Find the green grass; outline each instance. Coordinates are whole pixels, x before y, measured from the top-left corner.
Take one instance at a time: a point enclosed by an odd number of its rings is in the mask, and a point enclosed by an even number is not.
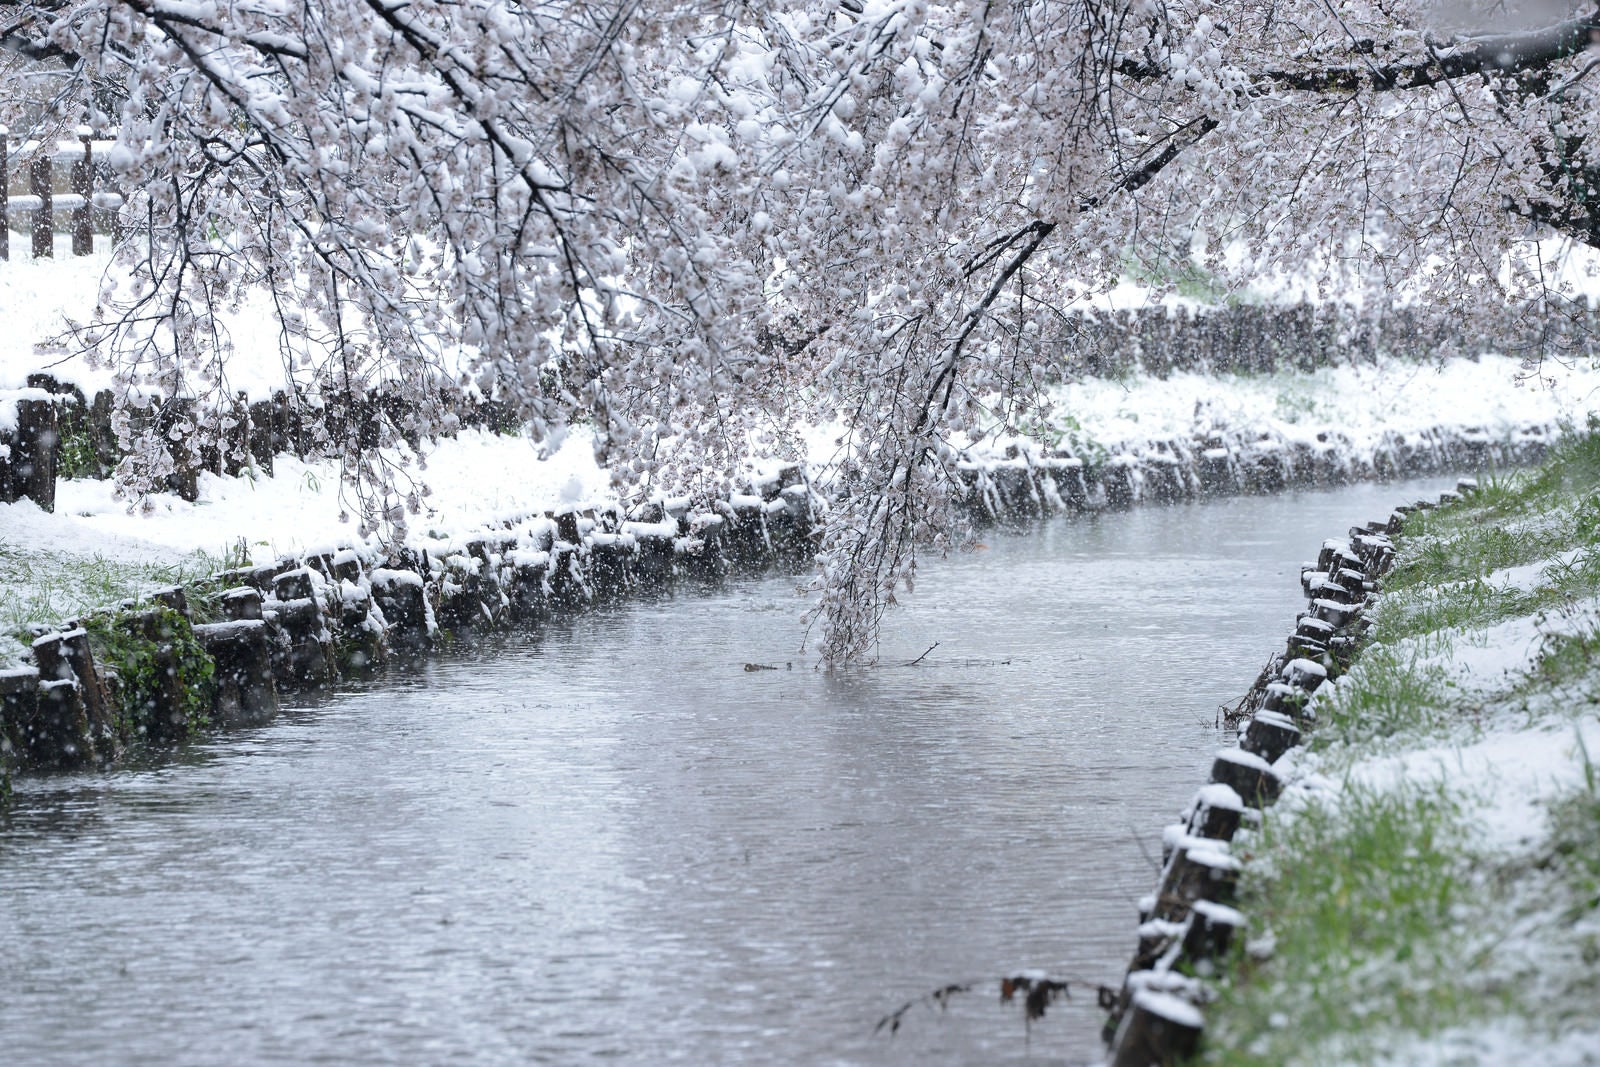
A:
[[[1291,812],[1269,811],[1260,831],[1235,843],[1246,862],[1241,893],[1254,944],[1271,943],[1270,953],[1239,951],[1208,1014],[1206,1063],[1233,1065],[1405,1062],[1406,1052],[1454,1027],[1467,1030],[1496,1017],[1551,1039],[1594,1026],[1593,1005],[1600,1001],[1600,771],[1583,752],[1584,782],[1551,800],[1528,848],[1486,853],[1469,788],[1447,780],[1378,787],[1348,783]],[[1568,440],[1536,471],[1488,480],[1469,503],[1411,516],[1398,543],[1401,558],[1372,617],[1377,625],[1346,676],[1319,700],[1309,760],[1321,774],[1337,777],[1381,753],[1469,744],[1492,729],[1544,729],[1594,717],[1600,688],[1600,433]],[[1498,623],[1535,642],[1525,668],[1463,688],[1452,672],[1453,657],[1485,641]],[[1530,564],[1542,565],[1511,583],[1497,571]]]
[[[1600,907],[1600,795],[1591,787],[1563,796],[1551,808],[1552,836],[1546,864],[1565,870],[1573,889],[1573,900],[1564,917],[1573,924]],[[1592,963],[1600,964],[1600,953],[1597,953]],[[1593,940],[1600,939],[1591,933]]]
[[[1416,692],[1415,676],[1428,659],[1448,658],[1450,647],[1475,643],[1490,626],[1528,616],[1552,632],[1534,672],[1544,685],[1579,669],[1596,649],[1593,641],[1556,635],[1565,620],[1576,617],[1600,595],[1600,433],[1576,437],[1554,450],[1547,464],[1533,471],[1488,479],[1470,504],[1412,514],[1400,541],[1400,563],[1384,581],[1385,594],[1372,616],[1376,625],[1373,639],[1362,656],[1375,664],[1371,671],[1359,671],[1365,690],[1352,696],[1351,708],[1331,708],[1341,743],[1403,731],[1451,726],[1453,718],[1434,714],[1437,705],[1460,699],[1443,688],[1431,695]],[[1537,565],[1537,575],[1520,575],[1514,583],[1504,570]]]
[[[30,641],[26,628],[33,624],[54,625],[92,609],[113,607],[125,599],[137,599],[150,590],[176,585],[187,585],[236,564],[233,556],[197,552],[174,563],[129,562],[17,548],[0,544],[0,572],[6,576],[0,584],[0,663],[14,658]],[[196,605],[199,615],[204,616],[204,603]]]
[[[1455,713],[1445,687],[1445,667],[1432,657],[1449,651],[1443,636],[1423,645],[1375,645],[1364,651],[1355,669],[1351,670],[1330,695],[1317,703],[1318,725],[1310,740],[1320,750],[1338,746],[1360,745],[1399,735],[1410,736],[1431,733],[1449,725]]]
[[[1371,1057],[1366,1044],[1395,1029],[1423,1035],[1505,1005],[1505,991],[1478,983],[1462,964],[1484,948],[1470,921],[1489,905],[1457,800],[1442,787],[1378,790],[1347,786],[1336,803],[1314,804],[1289,821],[1267,820],[1242,888],[1242,903],[1257,938],[1266,931],[1273,940],[1270,962],[1253,964],[1247,948],[1238,954],[1222,987],[1205,1063],[1258,1066],[1318,1061],[1316,1050],[1336,1045],[1355,1063]]]
[[[1496,585],[1482,577],[1474,577],[1448,586],[1397,593],[1379,613],[1381,639],[1386,642],[1472,626],[1486,626],[1503,619],[1526,613],[1538,604],[1524,592]]]
[[[1600,915],[1600,769],[1595,768],[1594,754],[1584,750],[1579,736],[1585,774],[1584,784],[1555,799],[1550,806],[1550,839],[1543,866],[1550,871],[1563,894],[1561,920],[1572,932],[1574,950],[1581,964],[1583,977],[1570,985],[1552,1007],[1557,1027],[1577,1022],[1593,1022],[1593,1005],[1600,1002],[1600,924],[1595,921]]]

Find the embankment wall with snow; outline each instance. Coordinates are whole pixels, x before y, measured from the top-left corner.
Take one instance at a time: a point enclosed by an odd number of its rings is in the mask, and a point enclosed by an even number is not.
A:
[[[1237,745],[1217,752],[1209,779],[1163,836],[1163,865],[1155,892],[1139,901],[1138,945],[1105,1027],[1110,1067],[1143,1067],[1157,1063],[1183,1062],[1196,1053],[1204,1030],[1205,978],[1212,974],[1248,921],[1234,906],[1240,862],[1231,854],[1230,843],[1240,827],[1259,825],[1261,811],[1276,801],[1285,782],[1275,766],[1317,723],[1311,696],[1331,677],[1348,668],[1367,625],[1365,614],[1382,576],[1392,567],[1396,553],[1390,539],[1410,511],[1456,504],[1477,485],[1468,478],[1438,500],[1402,506],[1386,520],[1351,529],[1348,537],[1324,541],[1316,563],[1302,571],[1302,587],[1309,601],[1283,651],[1276,653],[1231,717],[1241,725]]]
[[[612,503],[501,515],[471,534],[417,538],[388,552],[367,545],[294,555],[217,576],[207,587],[176,591],[170,597],[192,625],[188,604],[213,605],[214,618],[194,625],[194,636],[215,665],[215,723],[257,722],[274,714],[277,690],[331,684],[347,673],[365,673],[397,651],[428,647],[441,633],[513,625],[537,625],[539,618],[684,577],[715,580],[730,571],[804,567],[813,553],[819,515],[828,504],[799,465],[790,465],[704,512],[660,501],[631,516]],[[1190,433],[1122,442],[1114,453],[1040,448],[1030,440],[970,451],[959,468],[970,512],[980,521],[1022,522],[1057,513],[1175,502],[1202,497],[1534,462],[1560,432],[1553,419],[1492,433],[1478,426],[1308,434],[1226,428],[1214,420]],[[0,673],[0,733],[16,766],[43,769],[101,763],[116,759],[130,737],[118,736],[114,686],[106,685],[76,618],[54,628],[38,627],[29,659]],[[134,630],[152,626],[140,605],[127,605]]]

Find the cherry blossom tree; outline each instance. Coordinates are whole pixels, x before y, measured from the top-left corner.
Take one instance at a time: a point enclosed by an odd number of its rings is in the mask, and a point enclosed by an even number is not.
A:
[[[251,298],[271,301],[286,361],[315,372],[330,397],[399,397],[406,413],[335,442],[370,525],[401,525],[418,500],[392,462],[404,440],[449,427],[437,385],[465,366],[473,387],[514,405],[537,441],[556,444],[575,420],[590,425],[625,493],[716,492],[750,452],[797,453],[803,426],[839,426],[818,580],[822,654],[834,663],[871,655],[881,612],[914,576],[917,553],[950,540],[959,444],[1029,414],[1073,343],[1072,303],[1115,280],[1130,263],[1201,263],[1228,284],[1291,273],[1376,308],[1396,295],[1455,313],[1493,315],[1550,292],[1536,260],[1507,253],[1545,235],[1600,248],[1600,159],[1594,146],[1600,7],[1552,0],[1454,5],[1416,0],[947,0],[800,0],[784,6],[721,0],[0,0],[0,47],[80,80],[79,100],[114,101],[130,232],[100,318],[81,338],[115,366],[129,394],[227,396],[231,343],[216,312]],[[136,492],[166,472],[173,425],[129,414],[123,480]]]

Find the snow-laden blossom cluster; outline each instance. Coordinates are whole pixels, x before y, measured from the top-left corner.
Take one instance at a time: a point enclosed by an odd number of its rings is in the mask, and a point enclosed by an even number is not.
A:
[[[369,405],[383,417],[350,420],[339,450],[370,524],[402,524],[418,497],[392,467],[393,445],[449,427],[438,386],[465,365],[470,386],[512,405],[547,442],[586,422],[631,493],[713,492],[751,449],[784,454],[801,425],[844,422],[820,575],[823,651],[835,661],[868,654],[880,611],[914,572],[917,547],[949,536],[953,437],[1026,421],[1073,341],[1071,306],[1133,268],[1158,276],[1200,262],[1226,285],[1266,273],[1292,274],[1373,306],[1397,297],[1477,314],[1503,314],[1507,299],[1544,289],[1537,261],[1504,274],[1506,248],[1534,232],[1600,245],[1593,77],[1600,12],[1593,3],[1257,2],[1114,0],[801,0],[787,5],[701,0],[90,0],[0,3],[0,41],[10,55],[68,70],[82,90],[55,94],[55,112],[90,105],[121,129],[116,161],[130,198],[122,262],[82,340],[115,364],[128,396],[229,397],[226,309],[246,299],[271,299],[284,358],[320,381],[319,403]],[[125,479],[133,491],[158,481],[208,405],[127,409]]]

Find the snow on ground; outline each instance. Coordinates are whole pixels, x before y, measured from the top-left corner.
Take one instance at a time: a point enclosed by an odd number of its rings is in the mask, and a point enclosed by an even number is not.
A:
[[[1388,431],[1410,432],[1443,424],[1480,427],[1495,436],[1517,427],[1566,419],[1578,423],[1600,403],[1600,371],[1584,366],[1549,366],[1543,380],[1529,381],[1519,362],[1506,357],[1434,367],[1386,359],[1381,364],[1247,377],[1188,374],[1074,382],[1052,390],[1053,421],[1074,421],[1084,437],[1114,452],[1154,439],[1186,437],[1213,427],[1254,428],[1291,440],[1312,440],[1331,429],[1368,442]],[[272,555],[353,540],[354,529],[339,516],[352,510],[343,501],[334,464],[279,457],[273,478],[203,478],[200,500],[194,504],[159,495],[148,514],[131,514],[103,483],[63,482],[57,506],[64,537],[116,534],[186,550],[220,551],[241,541]],[[472,432],[439,444],[417,477],[432,490],[427,511],[413,525],[462,532],[498,514],[610,498],[606,475],[591,460],[589,442],[576,434],[550,462],[540,462],[527,441]],[[107,385],[109,374],[38,340],[59,334],[68,316],[84,320],[91,308],[108,260],[103,255],[0,265],[0,305],[8,315],[8,329],[0,339],[0,390],[22,387],[28,373],[44,368],[90,393]],[[233,385],[260,396],[281,384],[286,373],[264,310],[245,308],[231,332],[239,349],[232,362]],[[832,457],[837,431],[806,434],[812,464],[824,464]],[[21,522],[7,518],[0,529],[9,540],[24,537]]]
[[[1360,761],[1350,769],[1346,781],[1359,786],[1391,789],[1402,783],[1441,783],[1465,794],[1476,831],[1475,844],[1502,853],[1524,850],[1545,839],[1548,804],[1556,797],[1585,785],[1586,754],[1600,755],[1600,709],[1595,709],[1571,722],[1542,722],[1524,729],[1496,728],[1474,742],[1427,746],[1399,754]]]
[[[1581,426],[1588,411],[1600,409],[1600,370],[1587,361],[1559,366],[1552,361],[1534,377],[1510,357],[1486,357],[1434,365],[1385,358],[1375,365],[1331,367],[1312,372],[1285,371],[1265,376],[1174,374],[1167,378],[1087,379],[1051,390],[1056,412],[1075,418],[1090,434],[1115,451],[1117,443],[1184,435],[1210,427],[1256,427],[1291,440],[1315,442],[1319,433],[1338,430],[1361,442],[1388,432],[1410,433],[1439,426],[1478,427],[1497,438],[1520,426],[1565,419]]]
[[[1600,1022],[1592,1012],[1600,985],[1600,822],[1600,690],[1600,602],[1593,562],[1600,536],[1591,522],[1600,492],[1592,483],[1600,446],[1592,443],[1564,477],[1577,488],[1540,490],[1494,511],[1450,514],[1401,540],[1401,558],[1436,568],[1441,549],[1454,573],[1472,573],[1485,529],[1515,544],[1516,565],[1487,569],[1482,580],[1419,582],[1401,573],[1377,606],[1374,639],[1348,673],[1317,691],[1310,706],[1320,723],[1308,747],[1292,751],[1279,765],[1291,782],[1268,821],[1279,835],[1314,812],[1331,813],[1304,851],[1279,852],[1265,839],[1255,860],[1269,879],[1320,859],[1354,884],[1380,887],[1414,852],[1372,869],[1356,813],[1375,811],[1373,797],[1387,797],[1425,828],[1426,840],[1445,844],[1450,905],[1432,920],[1433,943],[1413,932],[1401,953],[1370,931],[1397,919],[1356,899],[1330,904],[1374,948],[1333,959],[1321,976],[1275,974],[1259,996],[1284,1011],[1287,1044],[1272,1047],[1280,1063],[1498,1065],[1513,1062],[1600,1066]],[[1441,1002],[1454,1016],[1422,1020],[1386,1003],[1394,988],[1426,1000],[1436,987],[1452,990]],[[1240,1037],[1249,1015],[1222,1016],[1219,1023],[1244,1053],[1270,1037]],[[1275,943],[1315,944],[1315,934],[1294,926],[1255,934]],[[1334,1005],[1319,1020],[1316,1036],[1293,1032],[1296,1010],[1314,1012],[1318,1004]],[[1415,615],[1419,604],[1431,610],[1453,598],[1453,614]],[[1484,586],[1519,595],[1511,600],[1482,597]],[[1409,712],[1432,701],[1440,713],[1411,718]],[[1447,797],[1443,805],[1407,805],[1416,797]],[[1229,1045],[1207,1058],[1231,1063]],[[1328,1030],[1326,1015],[1349,1014]],[[1420,618],[1458,620],[1423,627]]]
[[[58,234],[54,259],[33,260],[27,242],[12,234],[10,262],[0,262],[0,310],[4,315],[6,328],[0,335],[0,390],[23,388],[28,374],[43,371],[82,388],[87,395],[110,385],[110,371],[88,367],[59,341],[71,321],[86,322],[93,311],[109,260],[108,238],[96,237],[98,254],[84,257],[70,256],[70,235]]]
[[[200,475],[199,500],[189,504],[171,493],[152,496],[148,513],[117,498],[111,481],[77,480],[58,482],[57,511],[60,525],[89,540],[98,534],[153,542],[181,552],[201,549],[221,555],[243,540],[253,558],[268,559],[352,545],[362,540],[350,515],[357,514],[334,461],[277,456],[272,477]],[[571,504],[598,503],[612,498],[608,474],[597,466],[587,436],[574,431],[556,454],[543,461],[530,441],[467,429],[454,439],[441,440],[415,475],[431,489],[422,512],[410,521],[416,533],[453,537],[479,530],[492,522]],[[11,539],[10,520],[0,504],[0,534]]]
[[[23,500],[10,504],[0,504],[0,540],[7,548],[24,551],[46,551],[62,555],[86,557],[98,556],[114,562],[135,563],[169,563],[196,545],[186,545],[179,549],[146,540],[136,535],[98,528],[60,513],[46,513],[32,501]]]
[[[1459,700],[1481,698],[1501,690],[1530,669],[1544,641],[1545,632],[1541,619],[1528,616],[1519,616],[1499,622],[1454,641],[1441,642],[1432,634],[1401,644],[1414,655],[1411,662],[1414,668],[1437,679],[1440,685],[1454,692]]]
[[[1367,1067],[1460,1067],[1465,1064],[1536,1064],[1540,1067],[1593,1067],[1600,1059],[1600,1024],[1593,1024],[1556,1035],[1546,1034],[1517,1020],[1499,1019],[1480,1026],[1455,1028],[1423,1040],[1400,1041],[1379,1058],[1366,1060]]]
[[[1575,549],[1569,552],[1559,553],[1550,559],[1533,563],[1502,568],[1489,574],[1485,580],[1490,586],[1504,591],[1523,592],[1532,592],[1555,571],[1573,566],[1579,562],[1584,554],[1584,549]]]
[[[111,368],[91,365],[78,353],[69,332],[72,326],[91,324],[102,289],[116,298],[123,279],[111,261],[109,237],[96,236],[96,254],[80,257],[70,255],[70,236],[58,234],[54,259],[32,259],[26,243],[13,237],[11,262],[0,262],[0,309],[5,315],[7,328],[0,336],[0,392],[23,387],[29,374],[44,371],[64,383],[77,386],[88,397],[112,384]],[[270,298],[253,292],[216,319],[220,335],[229,348],[222,386],[227,396],[243,393],[249,401],[266,400],[295,380],[311,382],[328,360],[328,351],[300,339],[287,339],[278,325]],[[461,351],[430,353],[436,364],[453,372],[461,369]]]

